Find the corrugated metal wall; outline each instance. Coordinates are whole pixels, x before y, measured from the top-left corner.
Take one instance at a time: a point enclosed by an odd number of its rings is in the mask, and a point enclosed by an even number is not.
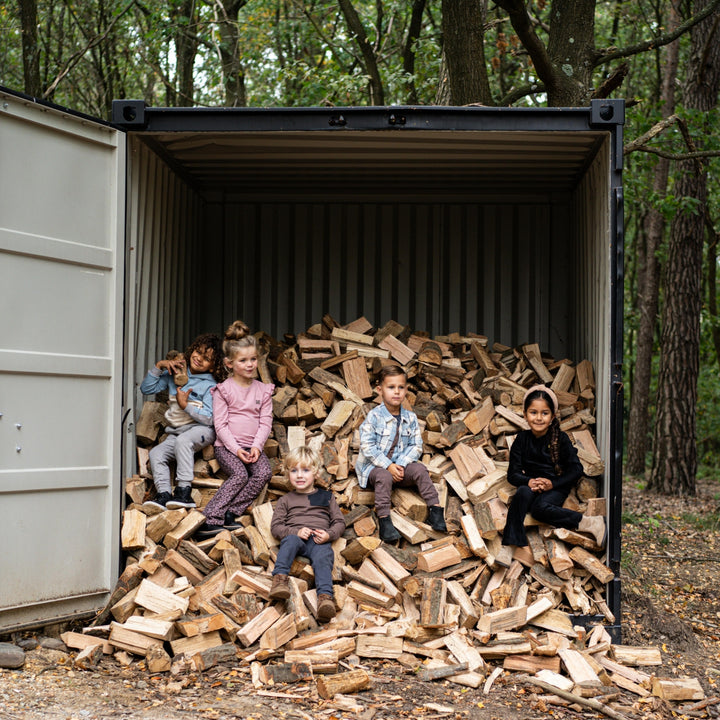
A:
[[[609,144],[604,143],[574,193],[505,198],[461,196],[372,198],[354,201],[337,197],[312,199],[224,196],[210,195],[203,199],[139,141],[132,149],[129,217],[128,304],[129,349],[136,387],[149,366],[171,347],[183,348],[198,332],[221,331],[237,317],[277,337],[306,329],[328,312],[343,324],[363,315],[378,327],[390,319],[433,334],[476,331],[508,346],[533,341],[558,358],[590,359],[596,369],[600,451],[605,458],[609,452],[610,305]]]
[[[126,309],[127,361],[134,388],[129,389],[138,409],[142,401],[138,387],[149,367],[164,356],[169,348],[183,350],[198,332],[198,297],[204,291],[199,281],[200,267],[204,265],[201,226],[202,202],[196,193],[142,143],[133,142],[131,149],[127,220]],[[216,321],[208,331],[220,330],[220,323]]]
[[[208,204],[206,229],[214,241],[213,264],[218,280],[205,298],[205,321],[218,323],[217,309],[222,307],[222,325],[239,318],[276,336],[304,330],[328,312],[343,324],[363,315],[378,326],[391,319],[437,335],[453,331],[482,333],[507,345],[537,340],[542,348],[564,355],[572,336],[570,309],[573,245],[569,232],[570,197],[532,199],[510,202],[461,201],[417,198],[413,200],[349,202],[330,199],[325,202],[249,202],[230,197]]]
[[[572,284],[576,311],[575,328],[574,357],[579,360],[585,358],[591,360],[595,369],[596,389],[597,443],[601,456],[609,463],[612,456],[610,450],[610,393],[612,385],[610,343],[612,328],[611,305],[611,261],[612,245],[610,233],[609,139],[601,147],[575,193],[574,203],[577,226],[575,241],[578,260],[575,278]]]

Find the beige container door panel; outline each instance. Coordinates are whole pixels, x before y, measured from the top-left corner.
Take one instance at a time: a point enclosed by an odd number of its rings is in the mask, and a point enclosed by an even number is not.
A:
[[[115,580],[119,561],[119,522],[121,497],[120,440],[121,421],[124,179],[124,134],[109,127],[0,92],[0,548],[0,631],[32,624],[41,624],[89,612],[103,604]]]

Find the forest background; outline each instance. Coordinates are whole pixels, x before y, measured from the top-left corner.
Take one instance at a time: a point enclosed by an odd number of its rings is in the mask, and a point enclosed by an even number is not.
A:
[[[311,106],[394,105],[587,106],[592,98],[623,97],[627,103],[625,134],[625,472],[640,478],[648,490],[677,495],[695,495],[697,477],[715,476],[720,459],[720,325],[717,278],[720,225],[720,113],[720,0],[287,0],[16,0],[0,3],[0,85],[101,118],[109,118],[112,99],[137,98],[152,106]]]

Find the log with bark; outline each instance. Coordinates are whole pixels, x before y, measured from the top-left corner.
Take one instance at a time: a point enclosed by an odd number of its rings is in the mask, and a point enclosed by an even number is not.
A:
[[[84,667],[93,668],[99,654],[122,651],[145,658],[150,672],[167,672],[183,663],[197,672],[221,662],[250,665],[255,683],[316,682],[321,697],[365,690],[372,676],[361,669],[343,672],[342,659],[353,653],[369,663],[379,659],[421,669],[421,677],[478,688],[497,669],[545,674],[559,691],[574,688],[573,698],[597,692],[602,683],[636,694],[651,692],[650,675],[630,665],[656,664],[660,654],[652,648],[625,648],[575,625],[576,613],[593,616],[597,627],[612,616],[604,600],[606,584],[615,576],[594,539],[581,533],[542,526],[527,518],[529,547],[513,550],[500,542],[513,487],[506,480],[509,447],[524,425],[521,402],[526,388],[541,381],[551,385],[559,397],[561,419],[573,425],[569,432],[588,474],[568,499],[569,507],[602,515],[602,462],[594,442],[594,374],[590,362],[555,361],[532,342],[515,349],[489,342],[480,334],[429,337],[391,321],[377,330],[363,317],[343,327],[329,316],[283,344],[258,332],[261,378],[276,385],[273,401],[273,430],[266,447],[273,471],[272,480],[240,520],[240,527],[200,542],[193,535],[204,520],[201,510],[223,481],[210,447],[204,451],[193,483],[198,509],[150,511],[141,502],[154,492],[145,461],[148,448],[161,437],[162,403],[148,403],[143,422],[137,475],[125,482],[128,500],[122,537],[127,566],[92,630],[100,635],[86,643],[68,636]],[[359,444],[358,429],[368,411],[379,401],[373,390],[378,371],[387,363],[399,363],[408,375],[407,407],[417,414],[424,441],[422,459],[436,484],[452,535],[438,533],[425,523],[428,508],[412,488],[394,491],[392,517],[403,538],[396,546],[383,543],[377,535],[373,492],[359,487],[354,470]],[[277,542],[270,532],[273,505],[290,488],[281,470],[288,450],[302,443],[316,449],[324,462],[318,484],[332,491],[347,519],[345,535],[334,543],[337,617],[326,627],[317,622],[314,576],[307,560],[299,557],[291,569],[289,600],[270,602],[269,592]],[[696,688],[686,681],[653,685],[653,692],[668,699],[696,697]]]

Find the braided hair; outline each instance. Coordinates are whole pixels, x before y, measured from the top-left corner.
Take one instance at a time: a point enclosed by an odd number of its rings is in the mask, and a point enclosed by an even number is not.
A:
[[[553,417],[547,433],[548,437],[548,448],[551,460],[553,462],[556,475],[562,475],[562,469],[559,464],[559,456],[560,452],[559,445],[560,433],[561,433],[559,421],[556,414],[556,408],[555,401],[551,395],[544,389],[540,387],[536,387],[526,394],[523,405],[524,410],[527,411],[531,403],[536,400],[543,400],[553,412]]]

